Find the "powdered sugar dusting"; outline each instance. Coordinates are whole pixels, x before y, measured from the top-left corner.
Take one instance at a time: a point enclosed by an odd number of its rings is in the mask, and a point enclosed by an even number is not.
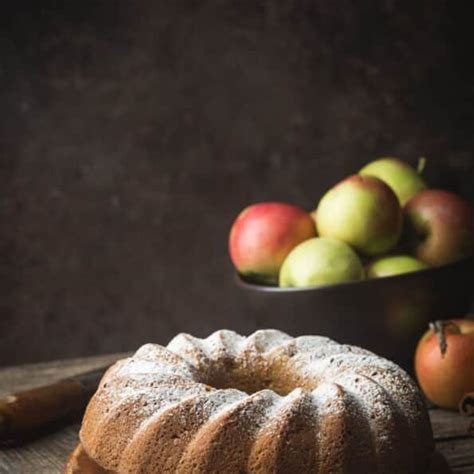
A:
[[[186,426],[186,412],[179,409],[184,404],[202,419],[201,431],[206,429],[207,423],[223,423],[229,413],[234,412],[238,418],[246,420],[246,436],[256,437],[261,433],[277,436],[294,413],[304,417],[305,423],[320,427],[326,416],[344,417],[348,420],[366,414],[378,456],[392,455],[391,447],[399,441],[394,431],[395,426],[409,426],[414,444],[417,436],[426,436],[429,426],[419,393],[408,375],[393,363],[358,347],[338,344],[330,339],[319,336],[306,336],[294,338],[278,330],[260,330],[246,338],[232,331],[221,330],[203,340],[186,334],[179,334],[165,347],[155,344],[143,345],[134,356],[118,363],[107,373],[91,403],[100,407],[99,411],[91,409],[91,413],[105,413],[89,423],[102,423],[101,432],[105,432],[110,413],[123,410],[126,418],[133,418],[136,432],[167,414],[179,413],[181,426]],[[250,377],[265,377],[264,386],[272,386],[272,377],[285,377],[312,389],[311,393],[297,385],[286,395],[282,396],[267,388],[250,395],[234,388],[217,389],[203,383],[214,366],[241,374],[247,371]]]
[[[322,336],[302,336],[295,339],[296,345],[298,352],[307,352],[311,351],[316,350],[322,347],[326,347],[329,345],[338,345],[337,343],[329,338]]]
[[[334,383],[322,382],[317,387],[312,393],[313,395],[313,401],[318,411],[318,416],[323,416],[329,414],[335,414],[342,413],[346,408],[342,398],[343,393],[340,387]]]
[[[240,351],[242,346],[245,342],[245,338],[234,332],[229,330],[221,330],[215,332],[207,338],[202,341],[203,345],[202,346],[209,358],[213,360],[219,360],[223,358],[236,357]]]
[[[269,351],[276,346],[280,346],[285,343],[293,340],[294,339],[282,331],[270,329],[265,330],[259,330],[254,333],[247,338],[244,345],[244,350],[252,350],[258,353],[263,353]]]
[[[203,345],[203,341],[188,334],[181,333],[171,340],[167,346],[168,350],[182,357],[191,365],[197,368],[210,364],[209,358]]]

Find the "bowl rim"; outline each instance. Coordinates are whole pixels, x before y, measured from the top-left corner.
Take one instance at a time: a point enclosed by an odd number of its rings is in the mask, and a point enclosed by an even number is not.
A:
[[[448,270],[452,270],[458,267],[467,267],[471,266],[474,270],[474,256],[465,258],[446,264],[427,268],[402,274],[373,278],[369,278],[332,284],[307,286],[308,287],[294,287],[282,288],[278,286],[260,284],[251,282],[245,279],[245,277],[237,272],[234,272],[234,280],[238,286],[244,289],[252,291],[270,293],[292,293],[319,292],[352,287],[383,284],[389,282],[403,281],[438,273]]]

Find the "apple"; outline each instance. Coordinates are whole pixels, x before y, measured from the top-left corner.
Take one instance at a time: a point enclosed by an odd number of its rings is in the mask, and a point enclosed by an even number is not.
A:
[[[392,190],[384,182],[377,178],[368,176],[353,175],[338,183],[323,196],[317,208],[317,228],[319,236],[338,239],[347,243],[363,254],[371,256],[388,252],[397,242],[401,233],[402,223],[402,211],[398,199]]]
[[[315,224],[309,213],[298,207],[289,204],[277,202],[264,202],[249,206],[240,213],[232,225],[229,238],[229,250],[232,262],[240,274],[261,283],[277,283],[281,265],[290,251],[301,242],[317,235]]]
[[[392,276],[412,272],[428,268],[429,266],[425,263],[409,255],[395,255],[391,256],[382,257],[370,263],[367,269],[367,275],[371,278],[373,278]]]
[[[420,191],[426,188],[427,186],[420,173],[407,163],[396,158],[386,157],[388,158],[381,158],[370,163],[363,167],[358,173],[364,176],[373,176],[380,179],[390,186],[397,196],[402,206],[412,197]]]
[[[423,335],[418,344],[415,356],[415,372],[419,383],[423,391],[429,400],[436,405],[446,408],[456,409],[462,397],[465,393],[474,391],[474,320],[464,319],[456,319],[449,321],[438,321],[431,325],[430,329]]]
[[[474,248],[474,213],[468,202],[456,194],[442,190],[429,189],[422,191],[413,197],[406,205],[404,210],[405,220],[405,231],[404,240],[411,253],[421,260],[432,265],[440,265],[450,263],[473,254]]]
[[[360,259],[351,247],[343,242],[335,239],[315,237],[302,242],[289,253],[281,268],[279,280],[280,287],[303,287],[332,284],[350,281],[360,280],[364,278],[364,270]]]

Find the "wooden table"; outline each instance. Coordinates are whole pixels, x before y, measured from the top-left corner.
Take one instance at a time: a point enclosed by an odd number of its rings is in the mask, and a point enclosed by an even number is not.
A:
[[[61,473],[65,460],[77,443],[79,424],[74,424],[57,432],[19,448],[0,449],[0,474],[50,474]],[[437,447],[447,460],[455,473],[474,474],[474,418],[463,418],[459,414],[439,409],[431,409],[430,414]],[[121,358],[125,354],[114,354],[110,355],[44,363],[0,369],[0,396],[4,396],[9,392],[25,389],[54,381],[71,375],[103,366]]]

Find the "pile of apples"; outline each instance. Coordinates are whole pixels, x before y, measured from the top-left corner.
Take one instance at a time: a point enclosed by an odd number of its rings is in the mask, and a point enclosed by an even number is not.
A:
[[[408,164],[396,158],[382,158],[368,164],[356,174],[348,177],[327,191],[312,213],[288,203],[267,202],[251,205],[242,211],[233,223],[229,239],[230,256],[237,271],[244,278],[255,283],[285,287],[305,287],[332,284],[388,276],[425,269],[430,266],[444,265],[472,255],[474,251],[474,213],[468,202],[454,193],[436,189],[429,189],[421,174],[421,165],[417,171]]]

